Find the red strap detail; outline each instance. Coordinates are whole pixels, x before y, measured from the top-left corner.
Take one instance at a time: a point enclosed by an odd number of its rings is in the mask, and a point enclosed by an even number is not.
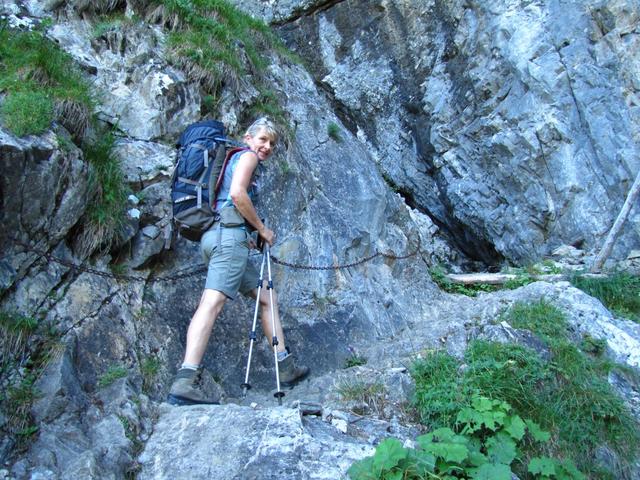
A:
[[[247,151],[251,149],[244,147],[236,147],[231,149],[227,152],[220,172],[217,179],[214,191],[213,200],[217,199],[217,197],[223,181],[226,168],[231,157],[235,154],[241,151]]]

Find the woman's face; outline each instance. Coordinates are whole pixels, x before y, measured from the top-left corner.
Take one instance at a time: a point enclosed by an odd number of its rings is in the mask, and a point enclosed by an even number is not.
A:
[[[273,146],[273,138],[268,134],[264,128],[260,128],[255,135],[247,135],[245,138],[247,145],[257,154],[260,161],[264,161],[271,155]]]

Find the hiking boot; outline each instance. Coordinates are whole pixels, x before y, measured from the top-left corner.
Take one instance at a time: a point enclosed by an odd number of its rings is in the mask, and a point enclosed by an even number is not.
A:
[[[168,403],[175,405],[216,404],[220,404],[220,398],[216,396],[207,399],[202,389],[202,367],[197,370],[182,368],[178,370],[167,399]]]
[[[294,361],[293,355],[289,354],[284,359],[278,362],[280,384],[285,387],[292,387],[305,378],[309,373],[310,369],[305,366],[297,366]]]

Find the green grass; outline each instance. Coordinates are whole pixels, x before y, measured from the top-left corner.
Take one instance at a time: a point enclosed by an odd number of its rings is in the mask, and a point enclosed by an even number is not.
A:
[[[99,377],[97,384],[98,388],[104,388],[113,384],[117,380],[125,377],[128,375],[128,371],[125,367],[118,365],[111,365],[106,372]]]
[[[636,322],[640,322],[640,277],[631,275],[623,272],[618,272],[607,278],[589,278],[578,276],[571,277],[571,283],[576,287],[582,290],[589,295],[599,299],[609,310],[618,315],[632,320]]]
[[[0,375],[4,374],[11,369],[18,359],[26,355],[29,344],[29,340],[36,330],[38,326],[38,320],[32,317],[20,314],[16,312],[0,311]]]
[[[33,317],[17,312],[2,310],[0,314],[0,384],[4,385],[0,392],[0,406],[5,422],[0,424],[0,432],[16,440],[16,449],[21,452],[37,432],[38,428],[31,414],[31,407],[39,394],[34,383],[55,354],[60,352],[62,347],[57,341],[56,333]]]
[[[547,344],[552,356],[549,363],[532,349],[514,344],[503,344],[477,340],[470,343],[465,354],[462,369],[460,362],[444,352],[432,352],[413,366],[412,374],[416,382],[415,404],[424,422],[433,427],[443,426],[454,427],[455,412],[468,405],[470,397],[475,393],[507,402],[521,415],[532,419],[554,435],[549,449],[552,456],[559,458],[572,458],[580,469],[596,480],[610,478],[613,473],[602,472],[593,460],[597,446],[605,444],[615,451],[623,464],[629,464],[640,451],[640,436],[638,424],[622,401],[607,382],[607,374],[619,367],[598,355],[594,355],[591,347],[581,350],[569,340],[567,323],[562,314],[553,306],[541,300],[530,305],[517,304],[500,318],[518,328],[526,328],[534,332]]]
[[[273,93],[264,84],[264,73],[270,62],[270,55],[276,54],[295,62],[295,58],[265,23],[245,13],[226,0],[155,0],[151,5],[163,9],[162,21],[170,30],[167,40],[168,52],[168,60],[186,72],[190,78],[199,82],[205,95],[214,101],[208,101],[203,110],[208,113],[213,109],[223,84],[230,85],[239,90],[249,75],[253,85],[257,87],[260,93],[249,108],[250,115],[267,115],[275,119],[278,123],[283,124],[284,113]]]
[[[374,412],[379,415],[382,415],[386,399],[386,389],[384,385],[377,381],[370,382],[362,380],[343,380],[337,387],[337,391],[343,401],[347,401],[356,402],[356,413],[360,412],[361,405],[365,405]]]
[[[0,110],[0,115],[5,126],[18,136],[41,133],[48,129],[54,120],[58,120],[66,126],[77,119],[69,119],[64,116],[57,117],[56,111],[64,112],[71,105],[75,106],[74,110],[81,112],[81,117],[88,117],[93,104],[89,86],[85,81],[70,56],[48,39],[39,31],[23,31],[11,29],[0,23],[0,90],[7,94]]]
[[[7,424],[2,427],[7,433],[15,435],[18,443],[17,447],[19,451],[27,444],[29,439],[39,430],[31,415],[31,407],[33,403],[38,397],[38,392],[34,385],[36,377],[33,373],[30,373],[18,384],[11,385],[0,394],[0,404],[3,410],[7,415]]]
[[[104,134],[93,143],[84,147],[86,158],[93,167],[90,177],[90,190],[94,192],[92,199],[87,208],[87,217],[84,227],[80,247],[84,252],[89,253],[100,248],[108,249],[117,238],[124,226],[126,200],[130,190],[127,185],[119,159],[113,154],[114,139],[111,134]]]
[[[327,126],[327,133],[330,138],[339,143],[343,141],[340,128],[335,122],[330,122]]]
[[[178,17],[183,27],[175,30],[169,37],[169,44],[174,54],[190,59],[206,70],[220,71],[221,64],[231,67],[238,75],[249,73],[248,69],[262,70],[269,64],[262,51],[266,46],[275,41],[275,37],[266,24],[244,13],[228,2],[219,0],[199,0],[195,1],[173,0],[162,0],[154,3],[162,5],[169,15]],[[249,58],[248,64],[242,60],[245,55]]]
[[[266,87],[258,86],[259,96],[253,103],[249,109],[250,114],[253,118],[264,115],[274,120],[278,125],[282,125],[287,129],[284,133],[290,137],[292,134],[286,121],[285,113],[280,105],[276,95],[273,91]]]
[[[28,135],[41,133],[50,128],[54,115],[54,107],[52,99],[43,88],[39,90],[25,91],[19,91],[9,94],[2,106],[0,111],[4,120],[6,127],[19,137]]]
[[[344,368],[348,368],[352,367],[365,365],[367,362],[367,358],[363,356],[355,354],[353,354],[345,360],[345,363]]]
[[[143,391],[148,392],[152,390],[154,382],[158,375],[160,371],[161,363],[157,357],[153,356],[145,357],[140,366],[143,382]]]
[[[91,142],[83,142],[83,134],[89,124],[94,121],[91,115],[93,103],[90,87],[69,55],[38,31],[27,32],[10,29],[4,24],[0,24],[0,90],[5,92],[6,96],[0,109],[2,123],[16,135],[40,134],[49,129],[54,121],[58,121],[69,130],[84,152],[85,158],[93,167],[90,181],[91,199],[81,244],[86,253],[90,253],[99,245],[108,245],[116,237],[124,222],[124,207],[128,190],[120,164],[113,154],[113,138],[109,135],[100,136]]]
[[[500,320],[506,320],[512,327],[516,328],[529,330],[546,338],[554,337],[565,338],[567,337],[568,326],[564,314],[558,310],[555,306],[544,299],[527,303],[516,303],[506,312],[501,316]]]
[[[93,29],[91,36],[96,39],[107,34],[108,33],[121,31],[127,27],[141,22],[141,18],[136,15],[129,17],[120,12],[117,12],[113,12],[104,14],[97,16],[97,20],[93,25]]]

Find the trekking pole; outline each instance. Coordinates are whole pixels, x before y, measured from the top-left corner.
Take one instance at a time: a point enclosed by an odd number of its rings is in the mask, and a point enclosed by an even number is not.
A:
[[[260,273],[257,288],[257,294],[252,327],[249,338],[250,338],[249,351],[246,368],[244,383],[241,385],[243,389],[242,397],[246,397],[247,390],[251,388],[249,381],[249,377],[250,367],[254,342],[256,341],[256,329],[260,298],[263,282],[263,277],[266,255],[267,255],[266,250],[264,250],[260,269]]]
[[[277,391],[273,394],[278,400],[278,404],[282,406],[282,398],[285,394],[280,388],[279,368],[278,361],[278,353],[277,349],[278,341],[275,324],[274,304],[273,297],[273,284],[271,272],[270,247],[268,243],[265,242],[265,254],[267,261],[267,265],[268,279],[267,288],[269,292],[271,312],[272,340],[274,355]]]

